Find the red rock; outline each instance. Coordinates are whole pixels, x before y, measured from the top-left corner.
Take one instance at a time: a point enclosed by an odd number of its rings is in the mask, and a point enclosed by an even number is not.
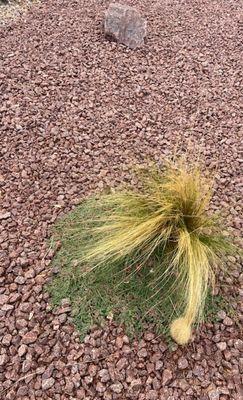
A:
[[[87,399],[85,392],[86,391],[82,388],[81,388],[77,390],[77,398],[81,400],[85,399],[86,397]]]
[[[26,385],[22,385],[24,386],[20,386],[17,391],[17,398],[23,398],[23,396],[27,395],[28,391],[28,386]]]
[[[22,369],[22,371],[25,375],[31,368],[32,362],[29,360],[27,359],[23,361],[21,371]]]
[[[164,364],[163,361],[159,360],[155,363],[155,370],[158,371],[162,369]]]
[[[16,322],[16,328],[20,330],[21,329],[25,328],[28,324],[28,322],[24,319],[17,319]]]
[[[120,350],[122,348],[124,341],[123,342],[123,337],[118,336],[116,339],[116,345]]]
[[[51,377],[53,373],[54,369],[54,365],[52,364],[53,365],[49,365],[47,369],[43,372],[42,376],[42,380],[45,380]]]
[[[220,342],[216,343],[216,345],[220,351],[222,351],[226,350],[227,346],[226,342]]]
[[[7,219],[11,217],[11,213],[9,212],[0,212],[0,220],[3,220]]]
[[[65,392],[68,393],[72,393],[74,388],[74,383],[71,381],[67,381],[65,387]]]
[[[9,358],[7,354],[4,354],[0,355],[0,366],[2,366],[6,364],[9,360]]]
[[[155,336],[154,333],[150,332],[149,332],[144,335],[144,339],[147,341],[152,341],[153,340]]]
[[[164,386],[171,382],[171,381],[173,377],[172,371],[170,369],[166,369],[163,371],[162,378],[162,385]]]
[[[96,375],[98,367],[97,369],[97,365],[93,364],[92,364],[88,366],[88,374],[93,377],[94,376]]]
[[[224,310],[220,310],[217,314],[218,318],[221,320],[225,318],[226,316],[226,312]]]
[[[151,374],[153,371],[154,373],[155,367],[154,363],[146,363],[146,367],[148,374]]]
[[[137,353],[138,357],[141,358],[146,358],[148,354],[147,350],[144,348],[140,349]]]
[[[5,334],[2,338],[2,344],[8,346],[11,344],[12,339],[12,335],[10,334]]]
[[[188,368],[188,360],[186,358],[182,357],[181,356],[178,360],[178,368],[183,370],[184,369]]]
[[[24,284],[26,280],[24,276],[19,276],[15,278],[15,283],[20,284],[18,285],[23,285]]]
[[[116,382],[118,383],[115,383],[110,386],[110,390],[115,393],[121,393],[123,388],[123,386],[120,382]]]
[[[140,378],[136,379],[134,379],[130,382],[130,386],[131,390],[132,390],[136,391],[140,389],[142,385],[142,382]]]
[[[201,366],[203,365],[194,365],[196,366],[192,369],[194,370],[192,371],[195,376],[199,377],[203,377],[205,375],[205,371],[203,367]]]
[[[106,391],[103,396],[104,400],[112,400],[112,398],[113,398],[111,393],[108,391]]]
[[[127,355],[131,353],[131,351],[132,351],[130,346],[126,345],[125,344],[122,348],[122,353],[123,353]]]
[[[220,399],[220,395],[218,391],[216,390],[210,390],[212,391],[208,392],[208,396],[210,400],[218,400]]]
[[[154,353],[151,358],[150,358],[152,362],[156,362],[162,358],[162,353],[159,351],[158,351]]]
[[[123,330],[114,324],[115,315],[100,329],[101,333],[87,343],[80,342],[66,319],[67,313],[55,315],[44,287],[53,253],[46,242],[50,235],[56,218],[67,213],[72,207],[97,189],[99,183],[118,186],[124,181],[137,185],[130,173],[131,165],[150,159],[162,160],[173,153],[177,143],[179,152],[187,152],[187,142],[191,141],[194,154],[198,146],[211,170],[218,167],[212,209],[224,210],[223,223],[228,225],[235,241],[242,231],[241,178],[242,162],[240,152],[242,118],[240,113],[241,81],[241,50],[239,44],[239,1],[203,2],[203,7],[197,7],[194,2],[138,2],[142,13],[152,22],[147,45],[136,52],[105,41],[100,34],[100,24],[105,2],[93,2],[88,6],[83,2],[54,0],[39,3],[24,16],[0,29],[0,121],[0,170],[3,177],[0,181],[0,213],[11,212],[11,217],[0,220],[0,295],[14,296],[14,308],[8,310],[9,301],[0,308],[0,354],[7,354],[9,361],[0,367],[0,392],[6,400],[63,399],[69,398],[91,400],[99,396],[95,386],[101,379],[98,372],[89,385],[84,380],[89,365],[94,362],[98,370],[109,369],[111,376],[104,384],[108,387],[101,397],[105,400],[112,400],[112,396],[123,399],[134,396],[136,400],[145,400],[155,376],[160,380],[164,368],[170,369],[175,379],[158,391],[158,399],[175,400],[208,399],[208,391],[219,391],[221,400],[237,399],[236,388],[243,363],[239,355],[241,347],[234,343],[241,338],[238,324],[224,326],[225,313],[218,315],[220,323],[202,324],[190,346],[171,352],[160,337],[146,342],[147,359],[137,357],[137,343],[132,340],[125,342]],[[234,258],[226,262],[231,279],[218,276],[221,294],[230,301],[239,322],[243,322],[240,300],[242,275],[239,257],[234,254]],[[41,333],[35,343],[29,345],[21,360],[18,353],[24,333],[40,328]],[[41,375],[52,362],[60,367],[53,372],[55,383],[47,392],[41,389]],[[34,374],[23,381],[22,362],[31,355],[33,364],[26,375]],[[177,361],[182,355],[191,363],[186,370],[179,371]],[[123,385],[121,394],[112,393],[108,386],[118,381]],[[142,384],[138,392],[131,393],[130,382],[141,378]],[[116,374],[116,364],[122,357],[127,358],[127,366]],[[221,354],[214,343],[227,342],[227,349]],[[157,352],[162,352],[160,368],[152,357]],[[119,349],[114,342],[117,336],[123,337],[123,346]],[[98,357],[92,361],[92,348],[99,348]],[[56,318],[58,329],[54,332],[52,322]],[[155,366],[146,371],[147,362]],[[207,387],[207,382],[213,382],[214,387]],[[0,6],[0,26],[3,19]],[[188,384],[180,382],[182,376]],[[60,275],[63,265],[58,265]],[[202,369],[193,369],[200,364]]]
[[[96,386],[96,391],[99,393],[104,393],[106,389],[106,387],[103,383],[99,382],[98,382]]]
[[[148,393],[147,393],[145,398],[147,399],[145,400],[157,400],[159,398],[158,395],[158,391],[156,390],[149,390]]]
[[[18,350],[18,354],[20,358],[21,357],[25,354],[27,350],[27,346],[23,344],[23,345],[20,346]]]
[[[226,316],[223,321],[223,324],[227,326],[232,326],[233,324],[233,320],[227,316]]]
[[[9,298],[10,297],[3,294],[1,295],[0,293],[0,306],[1,306],[7,303]]]
[[[152,382],[152,386],[154,390],[156,390],[160,389],[161,385],[160,380],[156,377],[155,377]]]
[[[6,304],[2,306],[1,311],[6,312],[7,312],[14,309],[14,306],[9,304]]]
[[[38,335],[36,331],[30,331],[28,332],[23,336],[22,341],[23,344],[29,344],[34,343],[37,339]]]
[[[42,388],[43,390],[47,390],[51,388],[54,384],[55,383],[55,379],[51,377],[50,378],[42,380]]]
[[[238,350],[242,352],[243,350],[243,340],[239,339],[236,339],[234,342],[234,347]]]
[[[84,379],[85,383],[88,385],[92,383],[93,381],[93,377],[91,376],[85,376]]]
[[[19,300],[20,298],[21,300],[21,294],[19,293],[12,293],[14,294],[10,295],[9,302],[12,303],[13,303]]]
[[[116,367],[118,370],[119,371],[123,369],[125,369],[123,368],[127,365],[127,361],[126,358],[123,358],[119,359],[119,360],[116,365]]]
[[[101,382],[105,383],[109,381],[110,379],[109,373],[107,369],[103,369],[98,372],[98,376],[100,377]]]

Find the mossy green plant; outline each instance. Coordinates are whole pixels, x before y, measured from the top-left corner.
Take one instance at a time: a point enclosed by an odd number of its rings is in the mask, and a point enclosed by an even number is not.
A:
[[[222,229],[218,217],[209,213],[209,209],[213,186],[213,180],[199,165],[191,164],[182,159],[177,162],[166,162],[162,169],[155,166],[140,170],[138,174],[139,180],[138,188],[127,187],[102,194],[87,200],[81,207],[82,212],[78,212],[65,230],[65,239],[72,243],[68,256],[71,262],[75,261],[75,268],[83,282],[93,276],[95,282],[106,275],[111,278],[110,289],[114,291],[117,284],[123,287],[135,277],[137,282],[145,278],[142,291],[151,306],[142,309],[147,313],[154,307],[151,303],[158,304],[168,300],[173,304],[173,319],[170,328],[171,335],[178,344],[184,345],[190,340],[193,323],[200,321],[203,317],[204,306],[209,287],[214,285],[217,268],[223,267],[222,256],[233,248],[226,238],[221,235]],[[63,232],[59,229],[61,237]]]

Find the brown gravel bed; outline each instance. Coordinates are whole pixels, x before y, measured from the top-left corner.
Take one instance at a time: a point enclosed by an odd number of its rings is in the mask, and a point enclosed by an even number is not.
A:
[[[33,4],[36,4],[38,0],[10,0],[5,2],[2,0],[0,0],[0,26],[9,25],[12,21],[17,19],[25,14]]]
[[[138,6],[148,20],[149,32],[146,44],[142,50],[132,51],[105,40],[102,33],[102,18],[109,1],[97,0],[49,0],[31,9],[26,16],[0,30],[0,267],[0,399],[13,400],[78,399],[199,400],[240,400],[241,375],[243,367],[242,341],[239,327],[232,317],[221,312],[218,323],[203,325],[193,343],[183,349],[176,346],[170,351],[163,340],[155,337],[149,329],[139,341],[130,342],[121,328],[111,324],[102,329],[96,329],[80,343],[78,334],[72,324],[68,300],[55,312],[51,311],[48,297],[43,288],[48,278],[49,265],[53,255],[45,244],[50,232],[50,228],[57,216],[70,210],[81,197],[108,184],[115,184],[130,177],[128,163],[169,154],[177,145],[183,152],[189,141],[197,153],[201,149],[209,165],[218,165],[215,205],[226,207],[225,220],[237,238],[241,231],[240,140],[242,129],[240,99],[242,76],[240,58],[241,44],[240,2],[233,0],[144,0],[129,2]],[[238,257],[231,257],[228,264],[234,268],[232,276],[223,280],[222,285],[240,321],[242,314],[240,281],[242,277]]]

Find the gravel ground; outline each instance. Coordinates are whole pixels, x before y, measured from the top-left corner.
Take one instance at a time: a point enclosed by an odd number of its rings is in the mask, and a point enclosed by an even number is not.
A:
[[[197,152],[201,150],[210,166],[218,165],[217,182],[214,205],[225,207],[225,220],[235,236],[239,236],[241,228],[240,177],[240,141],[241,125],[240,94],[242,79],[240,57],[241,47],[240,2],[233,0],[144,0],[129,2],[136,5],[148,19],[149,31],[146,44],[142,50],[132,51],[104,39],[102,31],[103,13],[109,2],[102,0],[51,0],[40,4],[16,21],[0,29],[0,113],[1,117],[0,146],[0,306],[0,398],[8,400],[125,399],[153,400],[160,399],[239,400],[243,358],[239,327],[233,317],[221,312],[218,323],[203,325],[192,344],[183,349],[176,346],[170,351],[163,340],[155,337],[149,328],[141,340],[131,342],[121,328],[109,323],[102,329],[96,329],[80,343],[78,335],[72,324],[68,299],[56,312],[52,312],[44,286],[49,276],[50,263],[54,252],[49,251],[46,242],[55,219],[73,207],[83,196],[108,184],[115,184],[129,177],[129,163],[163,156],[174,150],[176,146],[183,151],[189,143]],[[233,269],[232,277],[223,278],[221,285],[229,298],[236,315],[241,316],[240,264],[237,257],[230,257],[229,264]]]
[[[33,2],[37,2],[39,0],[10,0],[7,2],[2,1],[4,0],[0,0],[0,26],[6,25],[10,23],[11,23],[12,20],[16,20],[18,18],[22,15],[26,13],[33,4]]]

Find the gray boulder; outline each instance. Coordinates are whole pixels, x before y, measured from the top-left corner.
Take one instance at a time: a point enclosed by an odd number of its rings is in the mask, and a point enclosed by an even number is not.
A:
[[[141,17],[140,13],[134,8],[126,5],[122,5],[118,3],[111,3],[106,11],[104,29],[105,27],[105,35],[116,41],[125,45],[132,49],[135,49],[142,46],[144,43],[144,38],[146,35],[146,31],[147,23],[145,19]]]

